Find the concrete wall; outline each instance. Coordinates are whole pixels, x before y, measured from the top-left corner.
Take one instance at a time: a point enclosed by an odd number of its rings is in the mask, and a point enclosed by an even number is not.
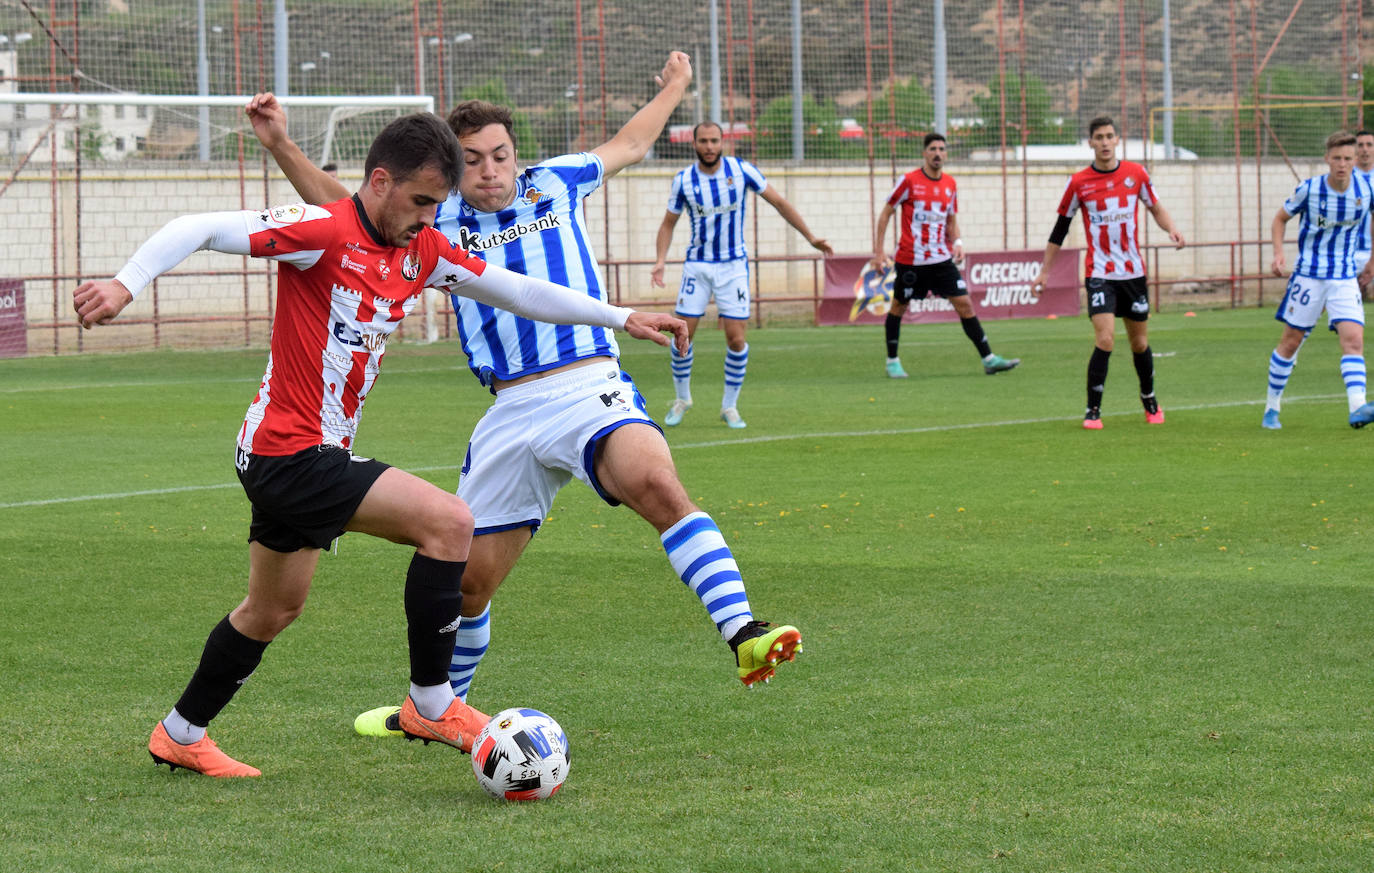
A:
[[[290,187],[281,178],[240,180],[236,170],[131,170],[85,172],[78,190],[70,173],[51,179],[45,170],[22,173],[0,196],[0,277],[25,277],[29,322],[66,319],[76,276],[109,277],[136,247],[167,220],[185,213],[259,207],[296,199]],[[1282,162],[1236,167],[1235,163],[1199,161],[1156,165],[1153,177],[1157,192],[1191,245],[1186,251],[1161,253],[1157,275],[1172,280],[1232,274],[1232,249],[1191,244],[1268,239],[1270,219],[1299,178],[1325,171],[1321,162],[1305,162],[1292,170]],[[953,162],[948,168],[959,180],[961,234],[969,251],[1044,247],[1067,176],[1084,164],[1007,168]],[[671,300],[680,272],[670,261],[666,289],[651,288],[648,276],[675,166],[640,166],[622,173],[588,203],[588,219],[611,286],[625,302]],[[866,166],[764,166],[770,182],[797,206],[814,232],[828,239],[838,254],[869,252],[874,219],[891,186],[890,169],[871,181]],[[183,267],[203,275],[161,280],[156,302],[160,316],[266,312],[267,282],[258,264],[245,282],[242,258],[200,252]],[[749,216],[757,216],[757,241],[750,240],[752,251],[764,257],[809,256],[816,254],[765,202],[755,197]],[[811,260],[762,264],[758,276],[763,298],[810,294],[816,269]],[[1263,272],[1272,256],[1268,247],[1245,249],[1241,272]],[[678,224],[669,258],[681,257],[690,231],[685,221]],[[1150,223],[1143,242],[1165,243],[1165,235]],[[131,314],[152,315],[151,300],[140,299]],[[1081,222],[1076,220],[1068,245],[1082,246]],[[351,187],[360,180],[345,167],[344,178]],[[1281,286],[1271,282],[1265,300]]]

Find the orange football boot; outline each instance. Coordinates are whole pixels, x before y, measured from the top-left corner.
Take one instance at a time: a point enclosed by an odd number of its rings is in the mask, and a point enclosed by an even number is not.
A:
[[[419,715],[412,699],[408,694],[399,714],[399,725],[408,740],[421,739],[427,745],[431,740],[447,744],[470,754],[474,739],[491,718],[456,698],[439,719],[432,720]]]
[[[160,720],[152,733],[148,747],[155,764],[167,764],[172,772],[178,767],[217,778],[259,777],[261,770],[233,759],[221,751],[208,736],[188,745],[178,743],[171,739]]]

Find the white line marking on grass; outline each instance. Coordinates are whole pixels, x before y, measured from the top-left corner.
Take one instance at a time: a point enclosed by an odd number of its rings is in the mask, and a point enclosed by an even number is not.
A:
[[[746,438],[675,444],[670,447],[674,450],[705,448],[795,440],[826,439],[913,434],[1071,421],[1077,421],[1079,416],[1057,416],[1051,417],[1005,420],[1001,421],[873,430],[782,434]],[[2,503],[0,509],[9,509],[202,491],[239,487],[239,482],[110,493],[106,493]],[[1205,410],[1262,405],[1264,401],[1248,400],[1167,407],[1166,411]],[[457,469],[458,464],[406,467],[412,473],[442,472]],[[1344,393],[1287,398],[1288,402],[1319,401],[1344,398]],[[1136,411],[1104,413],[1103,418],[1140,414]]]

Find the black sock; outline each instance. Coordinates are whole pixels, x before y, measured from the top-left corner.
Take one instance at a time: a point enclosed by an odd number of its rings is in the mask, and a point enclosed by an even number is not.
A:
[[[901,317],[890,313],[886,316],[885,323],[885,332],[887,352],[889,358],[898,358],[898,346],[901,324]]]
[[[416,552],[407,573],[404,597],[409,647],[411,682],[421,686],[433,686],[448,682],[448,670],[453,654],[461,603],[461,581],[466,562],[443,561],[421,555]]]
[[[176,710],[192,724],[204,727],[223,709],[242,684],[255,670],[268,643],[250,639],[234,628],[226,615],[215,627],[208,636],[198,667],[176,706]]]
[[[1153,381],[1154,377],[1154,369],[1152,351],[1148,346],[1144,351],[1132,353],[1136,371],[1138,375],[1141,395],[1146,396],[1152,395],[1154,391]]]
[[[1108,370],[1108,366],[1111,352],[1094,347],[1088,366],[1087,377],[1087,405],[1089,409],[1100,408]]]
[[[974,316],[969,318],[961,318],[961,325],[966,335],[975,346],[981,358],[985,358],[992,353],[978,318]]]

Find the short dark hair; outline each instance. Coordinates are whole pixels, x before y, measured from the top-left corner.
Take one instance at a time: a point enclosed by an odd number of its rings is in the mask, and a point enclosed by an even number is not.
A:
[[[693,142],[697,137],[698,132],[701,128],[708,127],[715,127],[720,130],[723,137],[723,128],[720,123],[709,120],[701,121],[693,127],[692,136]]]
[[[369,150],[364,167],[365,178],[370,178],[374,169],[380,167],[385,169],[398,181],[405,181],[426,168],[433,167],[442,175],[450,190],[456,190],[462,171],[461,150],[456,136],[444,121],[432,113],[424,112],[402,116],[389,123],[375,138]]]
[[[923,149],[927,147],[933,142],[938,141],[947,142],[946,137],[942,134],[938,132],[931,132],[926,134],[923,141]]]
[[[336,172],[338,168],[337,163],[330,162],[321,166],[321,170],[325,172]]]
[[[1329,151],[1334,148],[1345,146],[1355,146],[1357,138],[1356,135],[1344,130],[1338,130],[1327,137],[1324,150]]]
[[[447,121],[449,126],[458,137],[476,132],[492,124],[501,124],[510,136],[512,144],[516,144],[513,113],[509,108],[481,100],[468,100],[460,103],[448,114]]]
[[[1088,122],[1088,130],[1089,138],[1091,138],[1097,129],[1107,126],[1111,126],[1115,133],[1116,127],[1114,120],[1109,116],[1104,115],[1095,117]]]
[[[1374,132],[1366,129],[1360,129],[1355,132],[1355,135],[1357,138],[1363,136],[1374,136]]]

